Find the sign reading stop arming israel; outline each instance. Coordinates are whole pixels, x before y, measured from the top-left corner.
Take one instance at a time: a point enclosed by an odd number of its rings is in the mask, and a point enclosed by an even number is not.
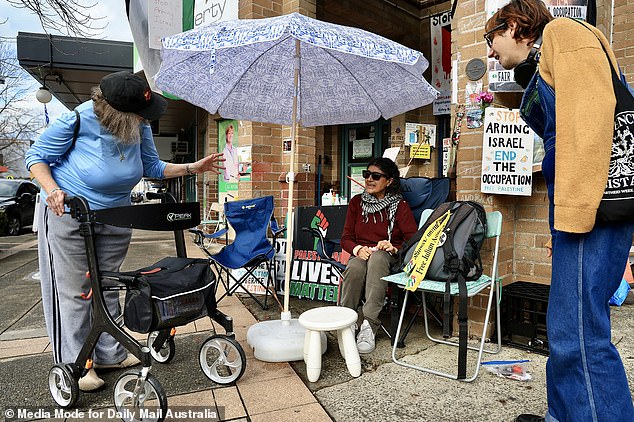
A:
[[[489,107],[485,110],[481,182],[481,192],[491,194],[500,194],[530,196],[532,192],[532,175],[534,132],[529,128],[520,116],[519,110]]]

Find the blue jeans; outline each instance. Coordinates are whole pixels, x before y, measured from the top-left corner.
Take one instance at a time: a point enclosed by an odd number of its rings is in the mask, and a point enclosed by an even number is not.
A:
[[[634,409],[624,368],[619,355],[611,340],[609,299],[619,286],[632,241],[633,224],[598,225],[588,234],[575,234],[553,231],[553,244],[552,276],[547,317],[547,326],[550,354],[546,369],[547,375],[548,410],[546,421],[574,422],[591,421],[634,421]]]
[[[553,243],[552,274],[547,319],[547,330],[550,354],[546,369],[547,380],[548,412],[545,417],[547,422],[622,421],[634,422],[634,408],[623,364],[615,347],[611,342],[610,311],[608,301],[619,286],[627,260],[634,230],[634,223],[606,224],[596,224],[591,232],[583,234],[566,233],[555,230],[553,225],[556,138],[555,121],[555,93],[539,76],[535,76],[524,95],[522,107],[523,116],[529,125],[543,138],[546,154],[542,163],[542,170],[547,186],[549,201],[549,220]]]

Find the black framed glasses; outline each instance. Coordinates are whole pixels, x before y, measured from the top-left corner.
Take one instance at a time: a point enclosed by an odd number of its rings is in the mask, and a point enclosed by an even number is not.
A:
[[[371,177],[373,181],[378,181],[383,177],[388,178],[388,176],[384,174],[377,172],[372,172],[368,170],[362,170],[362,175],[364,179],[367,179]]]
[[[492,36],[494,33],[498,31],[506,28],[507,26],[506,22],[504,22],[494,27],[489,31],[485,32],[483,36],[489,48],[492,48],[493,37]]]

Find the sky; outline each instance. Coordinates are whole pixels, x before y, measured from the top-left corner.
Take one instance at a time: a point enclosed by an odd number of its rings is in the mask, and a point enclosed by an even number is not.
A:
[[[90,9],[91,15],[104,18],[96,22],[95,26],[106,27],[99,31],[94,31],[92,38],[132,42],[132,37],[125,11],[125,0],[119,0],[100,1],[94,0],[78,0],[82,4],[95,6]],[[28,10],[16,8],[11,5],[5,0],[0,0],[0,22],[7,21],[0,25],[0,42],[11,42],[15,47],[15,38],[19,31],[25,32],[44,33],[38,18]],[[47,106],[49,117],[51,122],[62,113],[68,110],[54,98]],[[44,113],[44,107],[35,98],[35,92],[39,86],[33,78],[33,92],[26,100],[26,106],[34,110]],[[53,32],[51,34],[68,35]]]

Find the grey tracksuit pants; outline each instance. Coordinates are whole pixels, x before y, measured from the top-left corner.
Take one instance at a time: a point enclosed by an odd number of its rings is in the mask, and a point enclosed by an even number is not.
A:
[[[379,314],[383,307],[385,302],[387,282],[380,279],[390,274],[390,265],[394,262],[396,258],[384,251],[374,251],[367,261],[357,257],[351,258],[348,263],[343,275],[341,298],[341,305],[352,309],[359,312],[358,326],[360,326],[364,319],[368,320],[375,334],[381,324]],[[364,298],[365,302],[362,306],[361,310],[358,309],[364,290],[365,290]]]
[[[69,363],[75,361],[90,330],[92,315],[91,309],[92,301],[80,298],[81,293],[89,294],[91,280],[85,276],[88,269],[84,240],[79,233],[79,223],[66,214],[59,218],[51,212],[43,201],[38,214],[38,249],[43,307],[47,330],[51,343],[55,363]],[[97,253],[100,269],[104,271],[118,271],[126,255],[131,237],[130,229],[97,224],[95,228]],[[126,350],[108,334],[102,334],[96,346],[93,359],[96,363],[109,364],[120,362],[126,358]],[[111,315],[115,318],[120,314],[119,291],[104,292],[104,297]]]

